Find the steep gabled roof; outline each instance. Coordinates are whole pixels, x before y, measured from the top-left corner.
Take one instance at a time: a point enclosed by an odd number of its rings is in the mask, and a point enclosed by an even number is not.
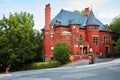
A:
[[[95,17],[92,10],[91,10],[90,14],[87,19],[86,24],[87,25],[100,25],[98,22],[98,21]]]
[[[64,10],[62,10],[52,19],[51,24],[57,26],[58,25],[69,26],[71,24],[80,24],[81,26],[81,28],[85,28],[85,26],[90,25],[99,25],[100,27],[99,28],[100,30],[104,30],[105,29],[105,25],[104,27],[103,23],[100,22],[94,15],[93,11],[91,9],[90,15],[88,16],[86,16],[82,14],[68,11]]]
[[[104,27],[103,23],[100,22],[94,15],[93,11],[91,10],[90,14],[87,19],[86,24],[87,25],[99,25],[100,27],[99,28],[100,30],[104,30],[105,29],[105,25]]]
[[[60,25],[68,26],[70,24],[81,24],[82,27],[85,26],[85,23],[87,19],[88,18],[84,15],[77,13],[64,10],[61,10],[56,17],[52,19],[51,23],[54,25],[57,25],[57,21],[58,23],[59,21]]]

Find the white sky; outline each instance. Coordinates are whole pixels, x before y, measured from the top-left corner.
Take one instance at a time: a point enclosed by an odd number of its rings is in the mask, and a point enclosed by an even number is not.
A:
[[[45,14],[44,13],[45,5],[49,3],[51,4],[51,18],[54,18],[57,14],[58,13],[59,13],[61,9],[64,9],[69,11],[78,10],[82,10],[87,7],[93,8],[92,9],[93,11],[95,16],[103,23],[106,24],[110,24],[114,17],[118,16],[119,14],[120,16],[120,1],[118,0],[0,0],[0,19],[2,19],[4,13],[7,18],[9,14],[9,12],[15,13],[13,12],[17,12],[20,13],[21,11],[30,13],[34,15],[34,19],[35,23],[34,29],[40,30],[41,29],[44,27],[44,19],[45,21],[44,16]]]

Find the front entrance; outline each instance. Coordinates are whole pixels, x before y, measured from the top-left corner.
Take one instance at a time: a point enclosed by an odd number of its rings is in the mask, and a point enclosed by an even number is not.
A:
[[[80,45],[80,54],[85,54],[86,55],[89,51],[89,43],[87,41],[83,41]]]
[[[83,54],[87,54],[87,47],[84,47],[83,50]]]
[[[106,53],[105,51],[107,57],[109,54],[109,47],[107,45],[105,48]]]
[[[106,46],[106,53],[107,55],[109,51],[109,47],[107,46]]]
[[[84,46],[80,47],[80,54],[82,54],[87,55],[85,54],[89,53],[89,46]]]

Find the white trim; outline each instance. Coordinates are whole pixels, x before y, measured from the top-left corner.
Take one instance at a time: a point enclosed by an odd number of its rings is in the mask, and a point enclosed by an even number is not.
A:
[[[71,32],[69,31],[62,31],[61,34],[64,35],[71,35]]]

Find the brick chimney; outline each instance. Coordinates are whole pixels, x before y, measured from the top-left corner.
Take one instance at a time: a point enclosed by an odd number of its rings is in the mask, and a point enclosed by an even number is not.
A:
[[[89,7],[85,8],[85,10],[84,15],[89,16],[90,12]]]
[[[46,30],[50,29],[50,25],[51,13],[50,3],[46,5],[45,8],[45,28]]]
[[[109,29],[109,25],[107,23],[105,26],[105,30],[108,31]]]

